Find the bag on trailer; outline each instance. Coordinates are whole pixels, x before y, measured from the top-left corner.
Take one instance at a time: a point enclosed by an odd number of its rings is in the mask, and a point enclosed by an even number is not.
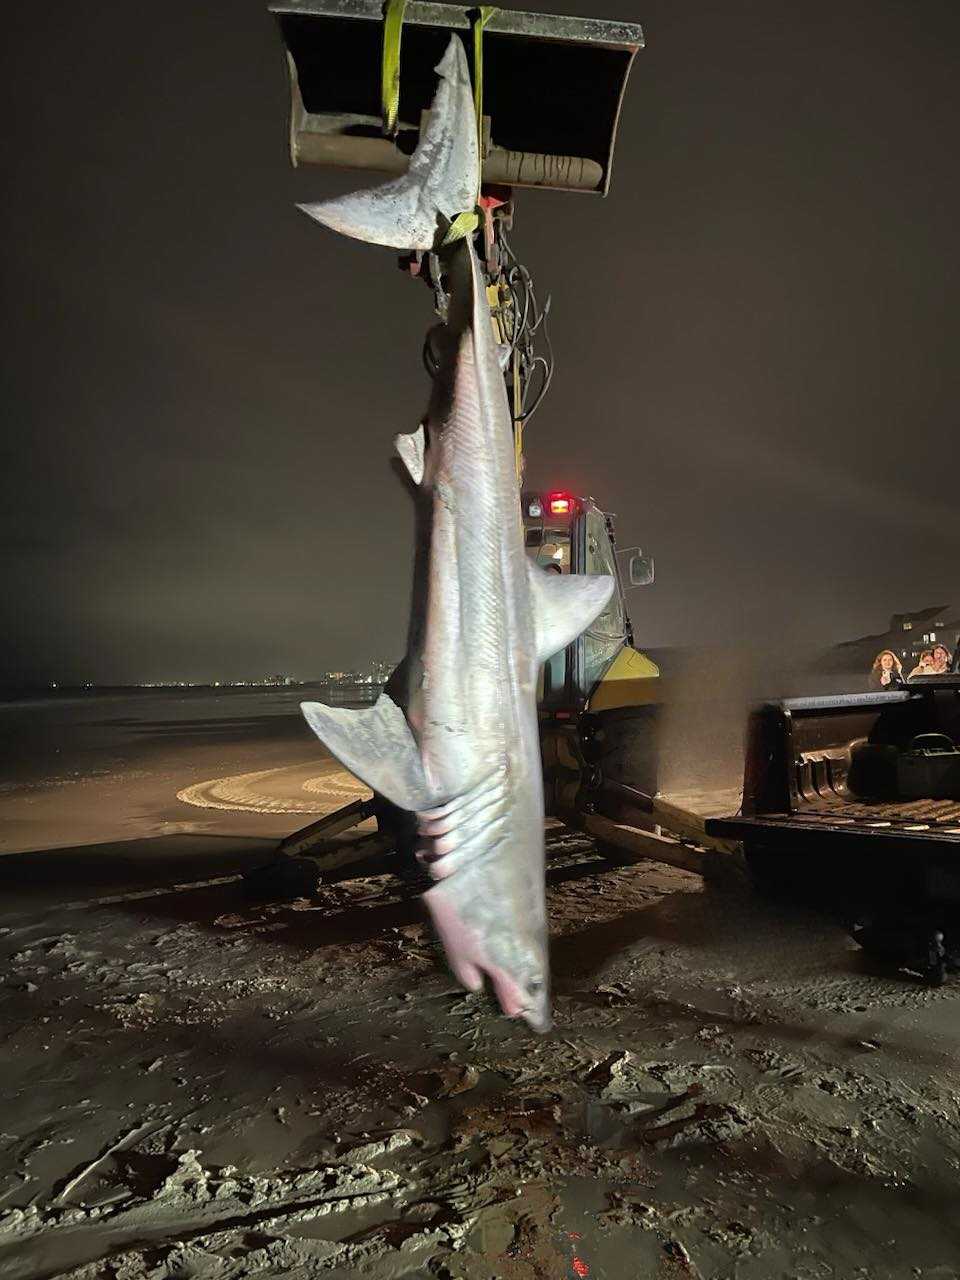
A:
[[[900,797],[906,799],[960,799],[960,751],[947,735],[939,733],[928,733],[915,736],[907,750],[900,755],[897,766],[898,790]]]

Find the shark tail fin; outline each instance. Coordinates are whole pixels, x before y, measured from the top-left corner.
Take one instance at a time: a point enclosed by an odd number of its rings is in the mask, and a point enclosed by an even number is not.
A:
[[[435,799],[428,787],[418,747],[403,713],[390,697],[383,693],[372,708],[360,709],[333,708],[319,703],[301,703],[301,709],[311,729],[341,764],[369,787],[402,809],[416,811],[428,808]]]
[[[528,560],[527,569],[534,609],[538,661],[543,662],[565,647],[590,626],[609,602],[616,585],[611,575],[557,575],[549,573]]]
[[[317,203],[297,205],[310,217],[333,230],[362,241],[408,251],[437,249],[456,217],[475,208],[480,186],[480,158],[469,69],[462,41],[454,34],[437,69],[440,79],[428,119],[405,175],[377,187]]]

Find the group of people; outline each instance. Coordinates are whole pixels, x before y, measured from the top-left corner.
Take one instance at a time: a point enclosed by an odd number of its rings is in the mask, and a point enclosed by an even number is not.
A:
[[[890,650],[883,650],[876,657],[871,672],[871,686],[877,688],[888,688],[902,686],[910,679],[916,676],[949,674],[953,666],[953,656],[948,648],[942,644],[938,644],[932,648],[922,652],[916,666],[905,677],[901,660]]]

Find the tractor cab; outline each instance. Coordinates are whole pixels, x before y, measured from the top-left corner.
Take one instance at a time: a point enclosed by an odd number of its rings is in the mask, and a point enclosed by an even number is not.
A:
[[[526,552],[545,572],[613,575],[617,586],[605,610],[582,635],[544,664],[538,693],[547,813],[567,817],[602,806],[607,792],[630,793],[631,802],[645,804],[656,791],[656,738],[660,686],[658,666],[634,647],[632,627],[625,599],[625,590],[654,582],[654,563],[638,549],[617,553],[613,516],[602,511],[593,500],[564,491],[524,491],[521,498]]]
[[[625,600],[625,587],[647,585],[654,580],[653,560],[637,551],[617,556],[613,517],[603,512],[593,500],[562,491],[540,493],[527,491],[521,495],[526,554],[546,572],[613,576],[617,587],[607,607],[586,632],[543,666],[539,702],[543,712],[576,714],[597,705],[616,705],[617,692],[611,687],[636,680],[647,680],[660,674],[654,664],[634,649],[632,628]],[[625,572],[621,568],[621,559],[625,559]]]

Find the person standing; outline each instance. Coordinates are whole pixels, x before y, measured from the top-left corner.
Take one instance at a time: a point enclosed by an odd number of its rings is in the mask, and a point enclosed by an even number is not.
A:
[[[953,661],[953,657],[948,649],[944,644],[941,643],[936,645],[932,651],[932,668],[935,674],[945,674],[949,673]]]
[[[870,677],[871,687],[882,689],[894,689],[903,687],[904,681],[901,660],[890,650],[884,650],[879,653],[874,661]]]
[[[908,680],[918,676],[924,676],[936,674],[934,666],[933,650],[926,650],[921,653],[918,664],[909,672]]]

